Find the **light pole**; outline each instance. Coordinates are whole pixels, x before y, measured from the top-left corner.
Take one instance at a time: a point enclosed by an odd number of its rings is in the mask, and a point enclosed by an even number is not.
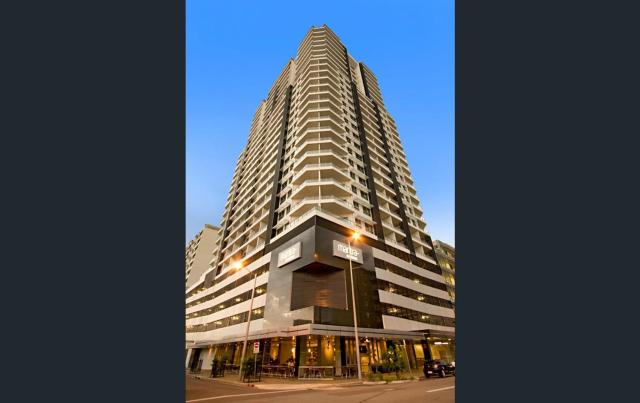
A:
[[[239,375],[242,382],[242,375],[243,364],[247,346],[250,327],[250,323],[252,314],[253,304],[255,291],[257,279],[257,270],[254,270],[253,283],[249,310],[248,315],[246,328],[243,347],[241,357]],[[240,270],[242,268],[242,264],[240,261],[233,265],[236,267],[236,270]]]
[[[355,232],[348,240],[349,253],[347,253],[347,257],[349,262],[350,277],[351,283],[352,301],[353,311],[354,327],[356,350],[356,358],[357,362],[358,378],[360,381],[362,380],[361,365],[359,343],[359,339],[357,319],[357,315],[355,297],[354,287],[353,272],[351,256],[350,252],[351,250],[351,238],[355,241],[359,239],[360,235],[359,233]]]

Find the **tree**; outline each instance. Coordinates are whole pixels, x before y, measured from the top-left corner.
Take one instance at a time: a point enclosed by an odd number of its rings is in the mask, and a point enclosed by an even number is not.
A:
[[[254,372],[254,368],[257,364],[256,360],[253,355],[246,358],[242,364],[242,375],[243,379],[251,380],[251,377],[256,377],[256,374]]]
[[[397,379],[400,379],[400,372],[406,370],[406,360],[403,352],[399,345],[390,345],[387,350],[382,356],[383,366],[386,372],[395,372]]]

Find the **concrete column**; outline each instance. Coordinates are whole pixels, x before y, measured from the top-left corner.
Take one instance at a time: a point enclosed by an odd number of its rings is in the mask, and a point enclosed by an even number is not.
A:
[[[190,367],[189,364],[193,352],[193,348],[192,350],[191,348],[187,350],[187,352],[185,362],[185,369],[187,369]]]
[[[335,376],[339,377],[342,376],[342,356],[343,358],[341,347],[341,337],[339,336],[334,336],[334,342],[333,344],[335,348],[334,354],[335,364],[334,363],[335,369]]]

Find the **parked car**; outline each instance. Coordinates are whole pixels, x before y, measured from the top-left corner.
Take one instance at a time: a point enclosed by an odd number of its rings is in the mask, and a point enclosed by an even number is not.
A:
[[[428,378],[433,375],[439,375],[440,377],[444,377],[448,374],[451,374],[455,376],[455,362],[447,363],[441,360],[426,360],[424,364],[423,371],[426,378]]]

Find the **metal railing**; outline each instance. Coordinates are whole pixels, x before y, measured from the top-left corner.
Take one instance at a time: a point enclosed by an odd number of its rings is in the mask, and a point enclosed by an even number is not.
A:
[[[298,379],[320,379],[333,378],[335,374],[335,368],[332,366],[324,366],[311,365],[307,366],[298,366]]]

